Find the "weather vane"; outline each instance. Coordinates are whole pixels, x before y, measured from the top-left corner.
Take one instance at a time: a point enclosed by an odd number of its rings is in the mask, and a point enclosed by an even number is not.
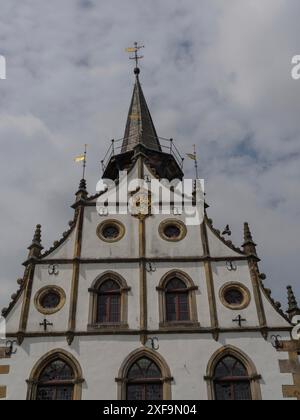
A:
[[[136,66],[136,68],[138,68],[139,62],[139,60],[143,59],[145,57],[139,55],[139,50],[145,48],[144,45],[139,45],[138,42],[135,42],[134,45],[134,47],[130,47],[126,49],[126,52],[130,53],[134,53],[134,56],[128,57],[132,60],[135,60]]]
[[[85,179],[85,175],[87,162],[87,149],[88,145],[86,143],[85,146],[84,153],[76,157],[75,157],[74,161],[77,163],[81,163],[82,161],[83,167],[83,179]]]

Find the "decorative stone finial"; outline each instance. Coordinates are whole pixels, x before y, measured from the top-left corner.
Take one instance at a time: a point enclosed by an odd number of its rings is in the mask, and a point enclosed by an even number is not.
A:
[[[80,182],[79,187],[79,191],[86,191],[87,189],[87,184],[85,179],[82,179]]]
[[[257,255],[256,248],[256,244],[253,240],[252,234],[248,223],[246,221],[244,224],[244,244],[242,245],[246,254],[251,254],[256,256]]]
[[[84,178],[80,180],[79,188],[76,194],[77,202],[83,199],[84,200],[86,199],[88,195],[87,188],[87,183],[85,179]]]
[[[293,290],[292,286],[288,286],[287,288],[288,292],[288,308],[287,312],[288,314],[290,319],[297,315],[300,315],[300,309],[298,306],[298,304],[295,296]]]
[[[43,248],[41,241],[41,226],[39,223],[36,227],[32,243],[31,244],[28,249],[29,249],[29,257],[39,257]]]

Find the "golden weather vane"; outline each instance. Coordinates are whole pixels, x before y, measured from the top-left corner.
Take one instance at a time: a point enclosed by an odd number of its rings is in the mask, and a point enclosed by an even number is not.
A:
[[[135,60],[136,66],[136,68],[138,68],[139,60],[143,59],[145,57],[140,55],[139,56],[139,51],[146,47],[143,45],[139,45],[138,42],[135,42],[133,47],[126,48],[126,52],[130,53],[134,53],[134,56],[128,57],[132,60]]]
[[[82,161],[83,167],[83,179],[85,179],[85,175],[87,162],[87,149],[88,145],[86,144],[85,143],[84,153],[76,157],[75,157],[74,161],[77,163],[81,163]]]

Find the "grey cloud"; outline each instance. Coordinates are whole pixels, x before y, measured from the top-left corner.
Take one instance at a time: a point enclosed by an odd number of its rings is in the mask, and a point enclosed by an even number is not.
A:
[[[72,213],[70,209],[80,177],[80,170],[71,159],[81,151],[85,141],[90,145],[88,172],[89,190],[93,193],[100,174],[100,161],[111,139],[123,136],[133,81],[131,68],[123,49],[136,40],[145,43],[146,47],[142,68],[142,82],[159,135],[166,137],[174,137],[183,153],[190,152],[195,142],[199,150],[201,175],[207,180],[207,193],[211,215],[218,226],[232,225],[235,243],[242,243],[242,224],[246,219],[251,223],[262,261],[262,268],[268,275],[267,285],[273,289],[275,297],[285,302],[285,284],[292,283],[300,296],[298,272],[300,196],[298,182],[300,174],[300,127],[298,121],[300,112],[300,83],[290,79],[291,57],[298,53],[300,3],[296,0],[243,0],[222,1],[218,0],[155,0],[148,2],[133,0],[94,1],[90,0],[54,0],[50,2],[9,0],[0,4],[0,49],[8,58],[8,79],[0,82],[0,131],[1,153],[0,157],[1,195],[0,223],[2,238],[0,246],[0,304],[5,307],[16,288],[15,280],[22,274],[22,266],[36,223],[43,223],[44,246],[48,247],[65,230]],[[187,175],[193,174],[192,164],[186,163]]]

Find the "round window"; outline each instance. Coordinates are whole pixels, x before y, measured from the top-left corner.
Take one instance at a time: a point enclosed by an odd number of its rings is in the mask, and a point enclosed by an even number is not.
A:
[[[38,291],[34,299],[37,310],[41,313],[46,315],[50,315],[55,313],[62,309],[66,301],[66,296],[64,290],[57,286],[48,286]]]
[[[125,228],[120,222],[115,220],[110,220],[112,221],[107,221],[99,225],[97,229],[97,234],[100,239],[106,242],[116,242],[122,239],[125,234]]]
[[[107,225],[103,230],[102,232],[103,236],[107,239],[117,239],[120,233],[119,227],[115,225]]]
[[[162,222],[159,228],[159,231],[160,235],[164,240],[177,242],[183,240],[187,234],[187,230],[185,225],[183,222],[176,220],[168,220],[163,222]]]
[[[165,236],[169,238],[170,239],[178,239],[176,238],[180,237],[181,231],[179,227],[175,225],[169,225],[165,227],[164,232]]]
[[[58,307],[60,303],[61,299],[60,295],[56,292],[54,291],[50,291],[44,295],[40,300],[40,302],[41,306],[45,309],[54,309]]]
[[[235,288],[231,288],[224,292],[224,297],[226,301],[229,305],[240,305],[243,303],[244,299],[243,293],[239,290]]]
[[[251,297],[249,290],[242,284],[238,283],[227,283],[220,291],[220,298],[224,306],[230,309],[235,310],[239,310],[244,309],[249,306],[250,301]]]

